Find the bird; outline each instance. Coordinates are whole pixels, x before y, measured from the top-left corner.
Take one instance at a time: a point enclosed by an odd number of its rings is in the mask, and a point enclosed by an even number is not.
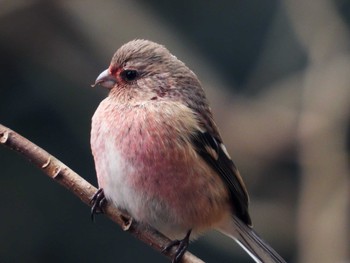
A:
[[[223,142],[203,88],[196,74],[164,46],[148,40],[136,39],[121,46],[112,57],[109,67],[100,74],[92,86],[100,86],[109,90],[108,96],[100,103],[92,118],[90,143],[95,165],[99,188],[92,200],[92,214],[102,210],[104,200],[128,212],[134,220],[151,226],[173,240],[163,251],[176,247],[176,253],[171,262],[180,262],[191,241],[209,230],[214,229],[232,238],[257,262],[286,262],[283,258],[254,231],[248,209],[249,201],[247,189],[239,172],[232,160]]]

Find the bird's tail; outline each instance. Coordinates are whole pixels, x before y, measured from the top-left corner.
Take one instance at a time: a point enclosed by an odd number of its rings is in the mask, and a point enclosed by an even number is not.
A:
[[[222,228],[220,228],[220,231],[234,239],[257,263],[286,263],[286,261],[269,245],[250,227],[234,216],[233,218],[231,226],[226,225]]]

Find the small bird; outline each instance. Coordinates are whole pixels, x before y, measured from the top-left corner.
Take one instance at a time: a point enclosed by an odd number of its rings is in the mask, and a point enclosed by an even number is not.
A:
[[[163,46],[147,40],[133,40],[120,47],[113,56],[109,67],[97,77],[95,84],[109,89],[109,96],[101,102],[92,118],[91,145],[94,158],[99,188],[93,199],[92,213],[99,211],[104,198],[119,208],[127,211],[136,221],[150,225],[173,240],[164,250],[176,246],[177,250],[172,262],[179,262],[187,249],[190,240],[211,229],[215,229],[232,238],[257,262],[286,262],[268,244],[259,237],[253,229],[248,210],[248,193],[238,170],[227,152],[215,122],[205,94],[197,77],[185,64],[174,56]]]

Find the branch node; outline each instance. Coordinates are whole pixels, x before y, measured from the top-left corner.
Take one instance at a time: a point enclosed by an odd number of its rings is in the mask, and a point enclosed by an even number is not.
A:
[[[123,223],[122,228],[124,231],[128,231],[130,228],[132,224],[133,220],[131,217],[128,217],[124,215],[120,215],[121,220],[122,218]]]
[[[5,131],[2,133],[0,133],[0,143],[5,144],[7,142],[9,135],[9,131]]]
[[[53,179],[58,179],[56,178],[60,175],[61,169],[61,167],[57,166],[54,170],[52,176]]]
[[[41,167],[43,169],[47,168],[50,164],[51,162],[51,155],[47,160]]]

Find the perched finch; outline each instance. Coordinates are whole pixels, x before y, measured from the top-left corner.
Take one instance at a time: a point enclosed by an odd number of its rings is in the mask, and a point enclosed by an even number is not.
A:
[[[163,46],[147,40],[134,40],[120,47],[113,56],[109,68],[102,72],[96,80],[95,84],[109,89],[109,96],[101,102],[92,119],[91,146],[96,168],[99,190],[93,199],[94,205],[92,213],[97,211],[102,198],[127,211],[137,221],[148,224],[175,241],[164,249],[176,246],[178,250],[172,262],[179,262],[188,246],[189,240],[210,229],[216,229],[232,238],[242,246],[256,262],[286,262],[254,232],[248,210],[248,196],[246,188],[238,171],[227,152],[215,123],[204,92],[196,75],[182,62],[173,55]]]

